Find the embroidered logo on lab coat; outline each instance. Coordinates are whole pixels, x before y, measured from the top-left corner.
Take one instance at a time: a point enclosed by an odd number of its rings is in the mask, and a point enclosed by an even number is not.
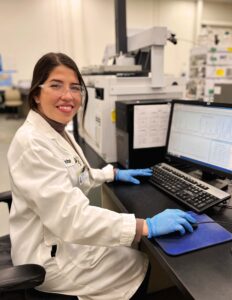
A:
[[[63,161],[66,163],[64,164],[68,165],[72,164],[72,160],[71,159],[67,159]]]
[[[78,167],[82,167],[83,165],[83,163],[79,157],[77,157],[71,158],[73,157],[69,158],[71,157],[67,158],[64,160],[64,162],[66,166],[67,167],[74,166],[76,163]]]

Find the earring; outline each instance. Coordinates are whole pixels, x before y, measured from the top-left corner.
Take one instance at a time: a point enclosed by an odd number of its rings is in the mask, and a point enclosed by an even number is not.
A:
[[[35,96],[35,101],[38,105],[40,103],[39,99],[36,97]]]

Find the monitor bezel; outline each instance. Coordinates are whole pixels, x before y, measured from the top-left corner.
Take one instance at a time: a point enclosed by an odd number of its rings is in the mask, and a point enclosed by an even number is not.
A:
[[[222,103],[208,102],[197,100],[184,100],[174,99],[176,100],[172,100],[171,107],[170,116],[169,120],[167,136],[166,145],[166,152],[165,159],[169,162],[173,163],[186,164],[190,166],[195,167],[203,172],[205,172],[210,175],[214,175],[220,178],[222,177],[225,178],[232,179],[232,173],[222,170],[208,166],[205,165],[197,162],[193,162],[183,158],[177,157],[169,153],[168,154],[168,149],[170,134],[173,115],[175,104],[193,105],[198,106],[214,107],[223,108],[231,108],[232,110],[232,103]]]

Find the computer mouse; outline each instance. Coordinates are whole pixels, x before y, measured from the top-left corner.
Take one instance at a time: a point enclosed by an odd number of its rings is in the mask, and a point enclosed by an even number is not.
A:
[[[180,235],[182,234],[178,231],[174,231],[174,232],[167,234],[162,237],[167,238],[181,238],[185,235]],[[198,223],[191,223],[192,228],[195,230],[198,228]],[[190,234],[190,232],[187,231],[185,232]]]
[[[191,223],[191,225],[194,230],[198,228],[198,223]]]

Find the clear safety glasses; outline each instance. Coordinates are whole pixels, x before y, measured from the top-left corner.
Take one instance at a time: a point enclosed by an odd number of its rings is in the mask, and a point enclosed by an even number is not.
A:
[[[67,91],[74,97],[72,98],[76,98],[80,96],[83,96],[85,92],[85,90],[83,86],[79,84],[72,84],[68,87],[65,87],[64,83],[53,81],[39,85],[40,88],[46,88],[53,92],[57,94],[57,96],[63,96]]]

